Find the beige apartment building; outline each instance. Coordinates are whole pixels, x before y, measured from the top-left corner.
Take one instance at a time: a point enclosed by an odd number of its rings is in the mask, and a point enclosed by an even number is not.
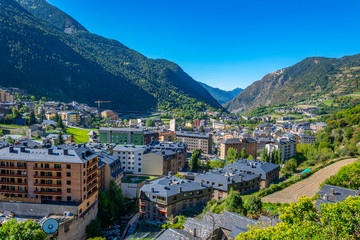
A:
[[[200,149],[202,153],[206,154],[210,154],[212,151],[212,137],[213,136],[208,133],[188,132],[176,132],[176,138],[181,142],[183,142],[187,144],[188,152],[192,152],[196,149]]]
[[[33,149],[28,149],[24,147],[18,148],[8,147],[0,150],[0,202],[11,202],[15,201],[18,203],[56,204],[56,206],[67,205],[73,205],[78,206],[76,215],[80,215],[97,202],[98,194],[98,156],[87,148],[78,148],[74,150]]]
[[[0,102],[14,102],[14,95],[13,95],[10,93],[6,91],[2,90],[0,90]]]

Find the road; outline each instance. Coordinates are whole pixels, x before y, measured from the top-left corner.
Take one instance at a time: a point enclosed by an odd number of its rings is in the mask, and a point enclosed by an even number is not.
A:
[[[262,198],[262,202],[279,203],[292,203],[297,202],[299,197],[303,196],[312,197],[319,191],[319,187],[325,180],[331,176],[336,174],[341,167],[353,163],[358,159],[353,159],[346,159],[332,164],[318,171],[309,177],[286,188],[282,190],[269,195]]]

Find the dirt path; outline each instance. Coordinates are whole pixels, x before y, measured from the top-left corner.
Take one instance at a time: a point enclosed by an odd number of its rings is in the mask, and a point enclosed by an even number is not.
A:
[[[319,187],[321,183],[331,176],[336,174],[341,167],[353,163],[358,159],[346,159],[341,161],[337,162],[326,167],[313,174],[313,175],[282,190],[269,195],[262,198],[262,202],[266,202],[277,203],[275,202],[284,203],[290,203],[297,202],[300,196],[304,195],[308,197],[312,197],[319,191]]]

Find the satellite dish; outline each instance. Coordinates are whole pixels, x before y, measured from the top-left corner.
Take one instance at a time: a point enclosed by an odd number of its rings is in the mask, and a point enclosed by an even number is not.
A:
[[[51,234],[57,231],[57,230],[59,226],[59,224],[57,220],[53,218],[48,218],[50,219],[45,220],[43,224],[42,225],[42,229],[45,233],[50,234]]]

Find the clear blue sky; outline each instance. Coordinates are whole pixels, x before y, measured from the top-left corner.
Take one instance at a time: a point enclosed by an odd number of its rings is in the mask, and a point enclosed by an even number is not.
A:
[[[176,62],[196,80],[206,83],[212,86],[228,90],[238,87],[244,88],[268,73],[292,65],[306,57],[313,56],[338,57],[360,53],[360,16],[360,0],[347,0],[339,1],[331,0],[273,1],[265,0],[225,0],[219,1],[205,0],[91,0],[47,0],[52,4],[74,17],[91,32],[110,38],[115,39],[151,58],[165,58]]]

